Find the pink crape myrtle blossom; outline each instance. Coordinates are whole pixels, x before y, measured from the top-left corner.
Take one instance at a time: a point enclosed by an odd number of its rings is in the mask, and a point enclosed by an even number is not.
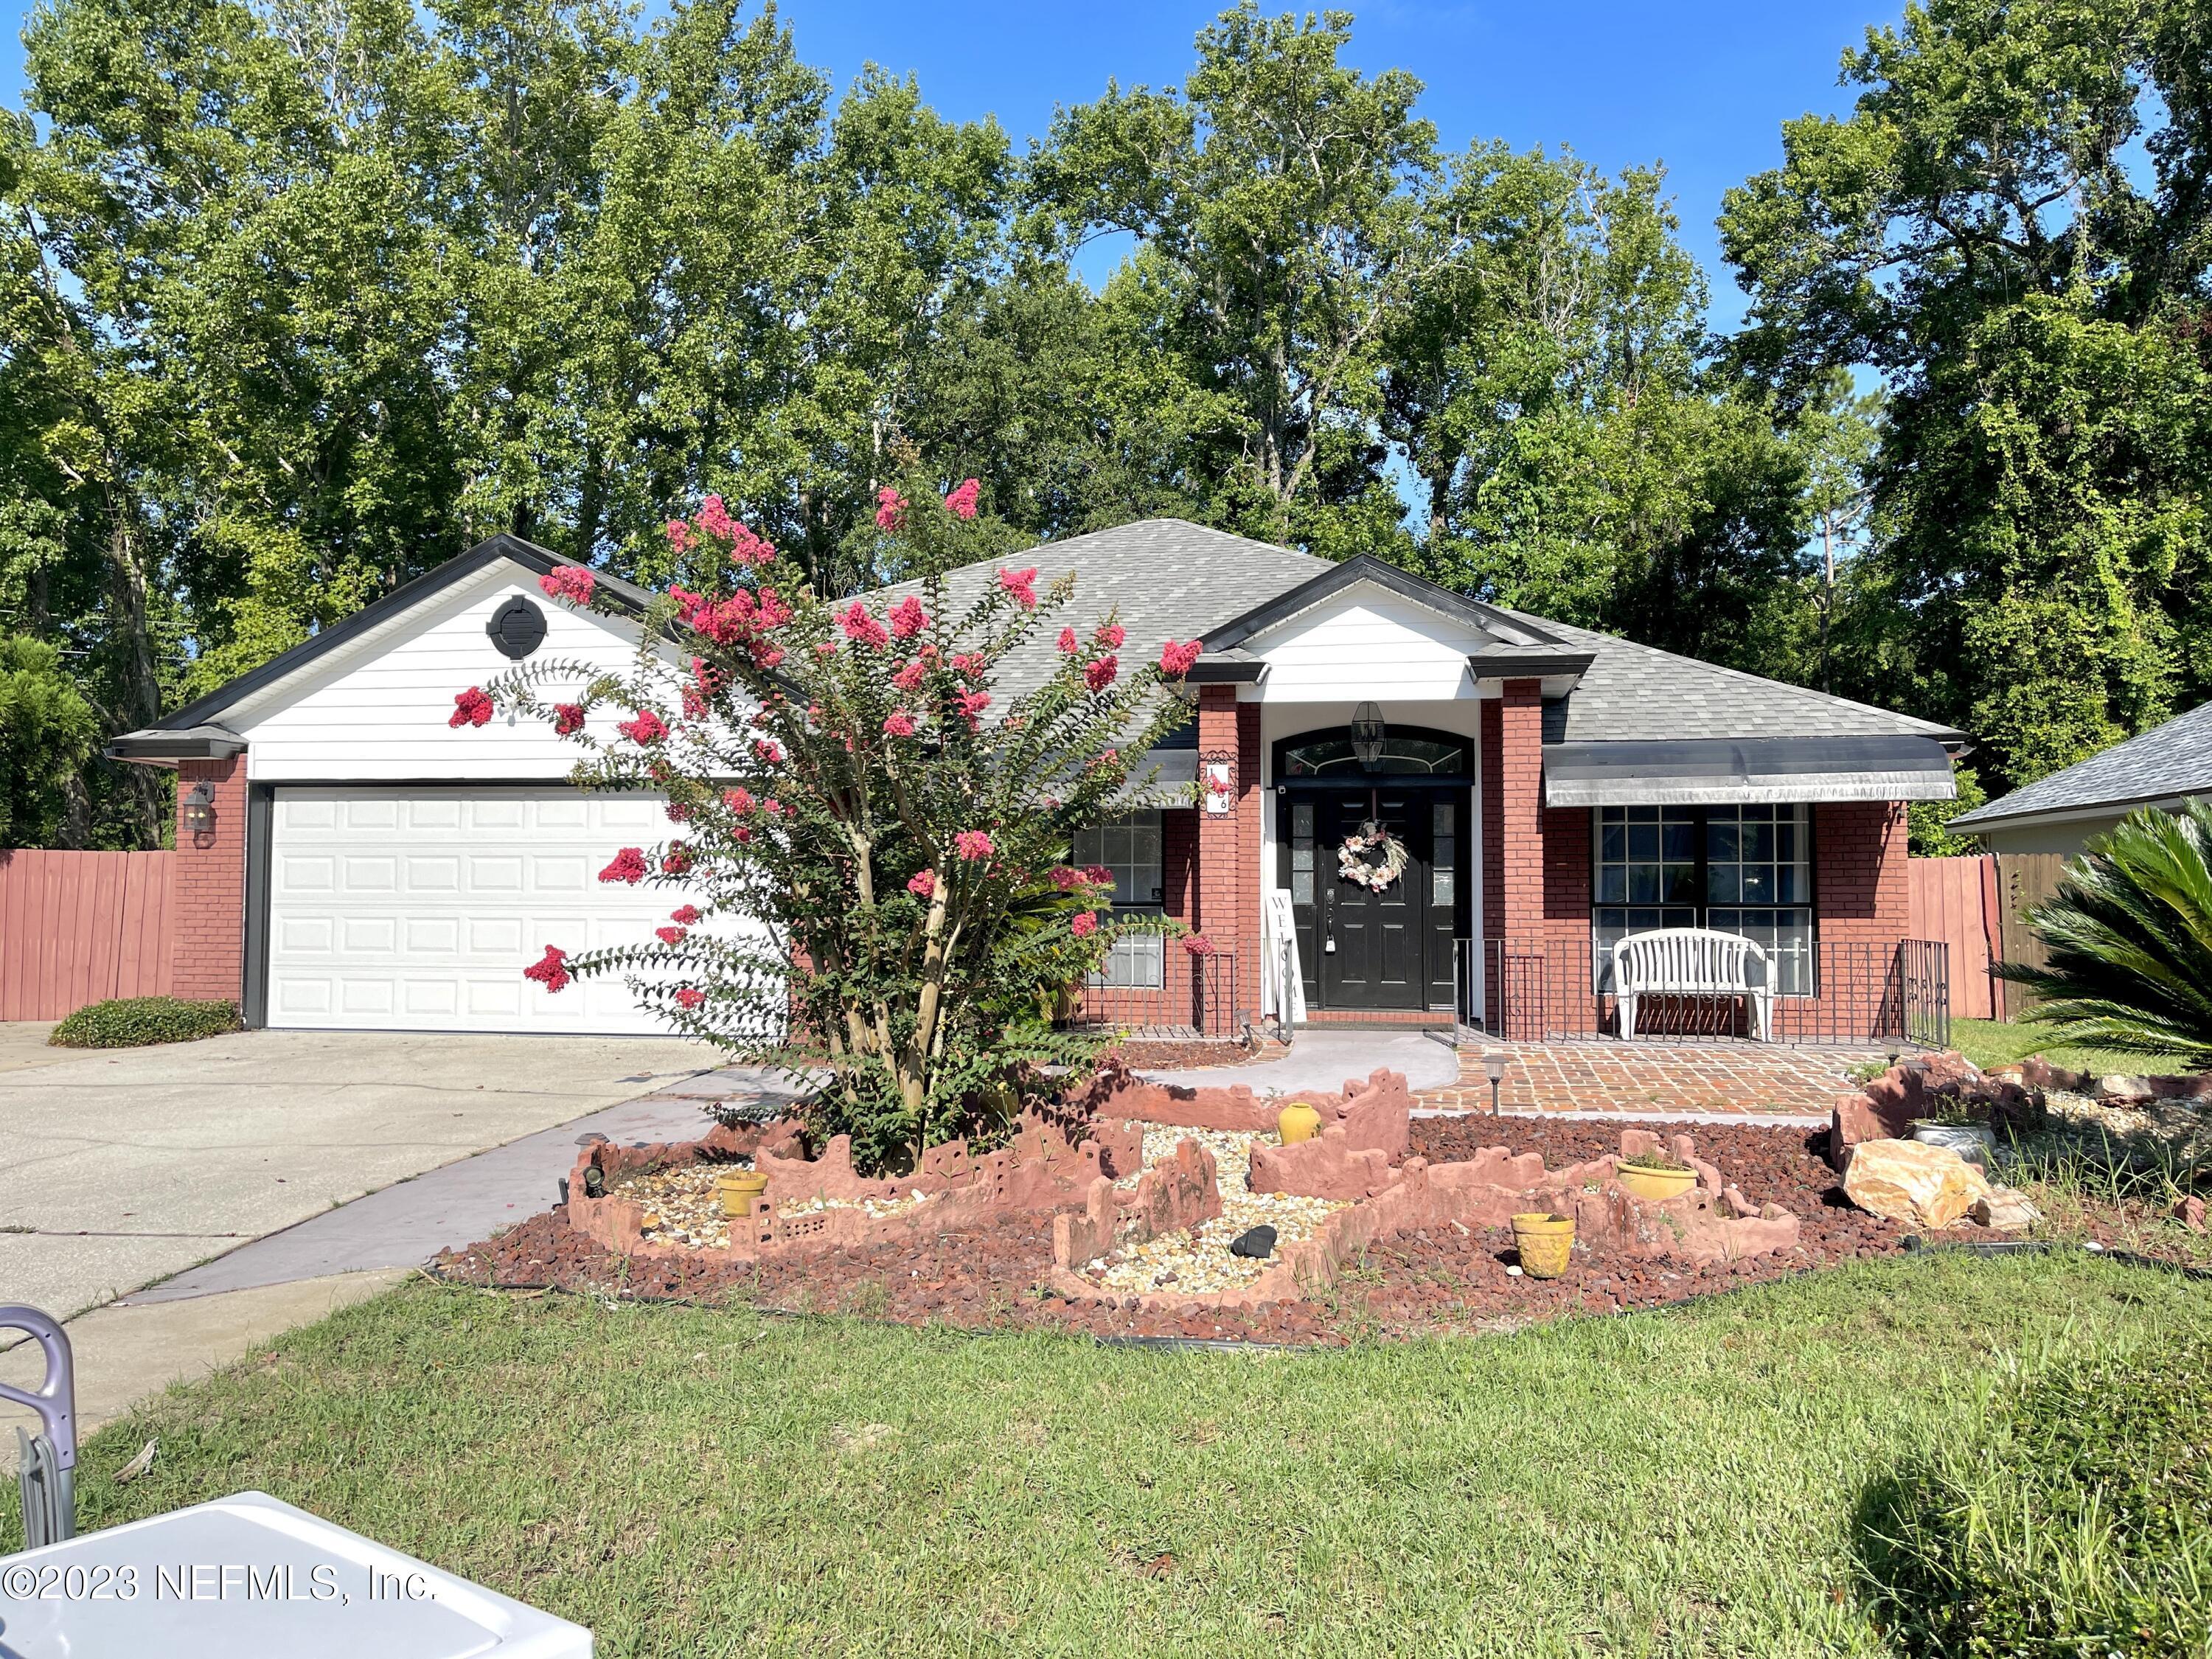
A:
[[[687,927],[696,923],[701,918],[702,914],[696,906],[687,903],[671,913],[671,921],[681,926]]]
[[[1057,640],[1057,648],[1062,654],[1073,655],[1079,653],[1082,649],[1081,641],[1075,629],[1070,626],[1062,628]]]
[[[959,832],[955,837],[955,850],[963,860],[974,861],[988,859],[996,851],[992,839],[986,831],[971,830]]]
[[[881,623],[870,614],[865,604],[857,600],[838,616],[842,629],[848,638],[878,649],[889,644],[890,635]]]
[[[891,684],[902,691],[911,691],[919,688],[926,674],[927,666],[923,660],[918,658],[905,664],[890,677]]]
[[[887,532],[896,532],[902,525],[906,508],[905,500],[895,488],[886,485],[878,490],[875,523],[879,530]]]
[[[594,592],[596,579],[592,570],[579,565],[562,564],[539,578],[539,586],[548,597],[580,606],[589,605]]]
[[[1126,640],[1126,630],[1117,623],[1109,623],[1101,625],[1096,631],[1093,637],[1097,643],[1110,650],[1118,650]]]
[[[894,709],[884,722],[882,729],[885,734],[896,737],[912,737],[915,733],[915,726],[911,714],[902,709]]]
[[[571,975],[565,965],[568,953],[558,946],[548,945],[542,959],[523,969],[524,977],[544,983],[549,994],[558,993],[571,982]]]
[[[757,757],[765,763],[771,765],[781,764],[784,758],[784,752],[780,744],[771,738],[762,738],[755,739],[752,747]]]
[[[653,710],[641,710],[633,720],[617,723],[616,729],[621,735],[642,746],[657,743],[667,735],[668,728]]]
[[[763,801],[762,811],[770,817],[781,815],[786,809],[777,798],[770,797]]]
[[[665,525],[665,534],[672,550],[679,556],[688,551],[692,542],[692,533],[689,526],[683,520],[671,519]]]
[[[648,872],[641,848],[632,847],[620,849],[613,860],[599,873],[599,880],[603,883],[621,882],[634,885],[641,880]]]
[[[675,926],[664,926],[655,929],[655,934],[663,943],[672,945],[681,942],[687,935],[687,929]]]
[[[494,713],[494,705],[491,700],[480,688],[473,686],[455,696],[455,710],[447,721],[450,728],[458,728],[463,726],[481,727],[489,723]]]
[[[1163,674],[1170,678],[1182,678],[1202,654],[1203,647],[1202,641],[1195,639],[1182,644],[1170,641],[1162,647],[1158,665]]]
[[[581,704],[575,703],[556,702],[553,706],[556,735],[565,737],[573,735],[585,726],[586,712]]]
[[[952,700],[957,711],[973,725],[983,711],[989,707],[993,700],[990,694],[978,690],[957,693]]]
[[[930,618],[915,596],[908,595],[890,611],[889,617],[894,636],[902,640],[910,639],[926,629],[930,625]]]
[[[690,848],[683,842],[672,842],[660,866],[664,874],[679,876],[688,872],[693,866],[694,856]]]
[[[732,545],[729,556],[732,563],[747,568],[765,567],[774,562],[778,554],[773,545],[741,523],[733,526],[731,534]]]
[[[973,520],[976,517],[980,485],[978,479],[971,477],[963,481],[945,497],[945,506],[954,516],[964,521]]]
[[[1194,958],[1210,957],[1215,954],[1215,946],[1207,936],[1201,933],[1186,937],[1182,942],[1183,948],[1188,955]]]
[[[1118,674],[1118,661],[1115,656],[1109,654],[1086,665],[1085,671],[1085,684],[1093,693],[1102,692],[1112,684]]]
[[[1084,880],[1093,887],[1112,888],[1115,884],[1116,878],[1112,869],[1105,866],[1094,864],[1085,867],[1082,873]]]
[[[687,1011],[695,1011],[707,1000],[704,992],[695,988],[685,987],[678,989],[674,993],[674,1000],[679,1006]]]
[[[1085,882],[1085,877],[1083,872],[1068,866],[1056,866],[1048,872],[1048,878],[1058,890],[1066,891]]]
[[[1096,932],[1098,925],[1097,916],[1091,912],[1083,912],[1074,915],[1070,923],[1070,933],[1077,939],[1089,938]]]
[[[704,498],[697,519],[699,528],[707,535],[723,540],[732,539],[738,527],[727,511],[724,499],[720,494],[710,494]]]
[[[1034,586],[1038,572],[1036,568],[1033,567],[1024,570],[1016,571],[1001,568],[997,574],[1000,586],[1024,610],[1034,610],[1038,603]]]
[[[754,809],[755,800],[749,792],[741,786],[724,791],[722,797],[725,805],[734,813],[740,816],[749,815]]]
[[[907,891],[924,899],[929,899],[934,895],[937,878],[933,869],[925,868],[910,878],[906,884]]]

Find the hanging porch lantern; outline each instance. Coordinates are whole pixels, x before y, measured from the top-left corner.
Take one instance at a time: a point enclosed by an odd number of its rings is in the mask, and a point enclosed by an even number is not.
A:
[[[1385,744],[1386,729],[1381,709],[1373,701],[1361,702],[1356,709],[1349,728],[1351,746],[1355,757],[1363,767],[1372,768],[1381,758]]]

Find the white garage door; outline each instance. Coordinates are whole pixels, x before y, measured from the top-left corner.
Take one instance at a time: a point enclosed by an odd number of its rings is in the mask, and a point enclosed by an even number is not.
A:
[[[568,951],[646,942],[682,898],[672,887],[599,883],[596,874],[623,845],[652,846],[669,831],[659,799],[651,796],[588,794],[564,787],[277,787],[272,801],[267,1023],[278,1027],[627,1034],[665,1031],[617,978],[577,981],[556,995],[521,975],[552,944]]]

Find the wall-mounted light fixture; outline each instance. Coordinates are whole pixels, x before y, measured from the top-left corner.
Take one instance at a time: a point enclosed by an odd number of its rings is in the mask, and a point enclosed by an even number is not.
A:
[[[197,834],[212,830],[215,822],[216,787],[212,781],[202,781],[193,784],[180,798],[181,819],[185,827]]]

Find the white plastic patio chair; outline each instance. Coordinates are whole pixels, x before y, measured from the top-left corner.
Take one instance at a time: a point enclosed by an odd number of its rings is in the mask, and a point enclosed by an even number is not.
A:
[[[1634,1036],[1638,1001],[1643,997],[1665,995],[1743,997],[1748,1001],[1757,1040],[1767,1041],[1771,1023],[1773,977],[1768,956],[1763,946],[1741,936],[1698,928],[1669,928],[1632,933],[1617,941],[1613,950],[1613,969],[1620,1036]]]

